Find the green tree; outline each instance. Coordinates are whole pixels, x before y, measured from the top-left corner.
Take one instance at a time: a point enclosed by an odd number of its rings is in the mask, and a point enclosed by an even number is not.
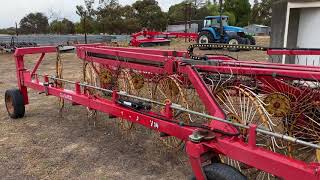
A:
[[[33,33],[37,34],[42,33],[48,33],[49,27],[48,19],[43,13],[39,13],[39,12],[37,13],[31,13],[22,18],[20,22],[20,32],[24,34],[29,34]]]
[[[156,0],[138,0],[131,6],[133,7],[135,11],[135,15],[140,24],[140,26],[148,28],[148,29],[163,30],[166,28],[167,22],[167,17],[166,13],[162,12],[161,9]]]
[[[64,23],[63,25],[62,22],[58,20],[55,20],[51,22],[50,25],[50,32],[53,33],[59,34],[63,34],[63,29],[65,29]]]
[[[251,10],[250,20],[249,20],[251,24],[259,24],[261,23],[260,16],[260,4],[258,0],[254,0],[254,4]]]
[[[260,2],[257,0],[255,0],[251,12],[250,23],[255,24],[261,24],[269,26],[271,25],[271,21],[272,7],[271,9],[272,4],[272,0],[261,0],[261,2]]]
[[[8,28],[0,29],[0,34],[7,34],[12,35],[16,34],[16,30],[15,27],[12,27]]]
[[[211,5],[212,4],[207,4],[207,5],[197,8],[193,14],[192,12],[193,17],[192,15],[192,19],[197,20],[203,20],[206,16],[213,15],[217,12],[215,10]],[[210,9],[209,8],[210,5]]]
[[[219,8],[218,4],[215,3],[211,3],[211,1],[205,1],[207,2],[201,1],[183,1],[183,2],[173,5],[169,8],[168,15],[169,24],[170,23],[185,22],[186,4],[192,2],[191,11],[191,19],[194,20],[203,20],[206,16],[215,15],[219,15]]]
[[[95,22],[93,18],[93,17],[95,14],[95,12],[93,8],[94,0],[84,0],[85,4],[85,6],[76,6],[76,12],[81,18],[80,22],[82,25],[82,27],[83,28],[79,29],[81,33],[84,33],[85,37],[84,37],[86,45],[87,43],[87,33],[91,33],[94,32],[93,25]]]
[[[231,12],[225,12],[222,14],[229,17],[228,24],[232,26],[236,25],[236,19],[235,15]]]
[[[69,20],[65,18],[62,20],[55,20],[50,23],[50,31],[51,33],[64,34],[74,34],[75,32],[75,27],[74,23]]]
[[[224,5],[224,10],[225,12],[229,12],[234,14],[236,18],[236,25],[239,26],[244,26],[248,25],[251,11],[251,6],[249,2],[249,0],[225,0]]]
[[[260,4],[260,9],[259,7],[260,12],[259,16],[260,14],[261,24],[263,24],[269,26],[271,25],[271,21],[272,9],[272,0],[262,0]]]
[[[168,19],[169,23],[174,24],[172,23],[183,22],[185,21],[185,17],[186,13],[187,3],[190,3],[186,1],[183,1],[183,2],[173,5],[169,8],[168,15]],[[196,12],[196,8],[193,4],[191,7],[191,12],[193,15],[192,19],[196,19],[193,17],[197,14]]]
[[[95,29],[96,23],[92,18],[86,18],[85,22],[84,24],[84,19],[83,17],[80,21],[80,22],[75,23],[75,32],[80,34],[84,34],[85,32],[90,34],[94,33],[98,33],[99,32]],[[84,29],[84,25],[85,23],[85,27]]]
[[[140,25],[139,21],[135,16],[135,11],[133,7],[128,5],[127,6],[121,7],[120,10],[122,14],[121,18],[122,20],[122,24],[126,25],[125,26],[125,28],[121,28],[122,30],[121,34],[122,33],[133,33],[138,31],[142,29],[142,27]]]
[[[122,23],[123,23],[122,10],[120,5],[117,0],[113,0],[109,1],[105,1],[99,6],[96,14],[97,18],[97,22],[98,26],[97,27],[99,32],[103,32],[104,33],[106,32],[111,34],[114,33],[118,34],[121,33],[122,29],[126,29],[125,28]]]

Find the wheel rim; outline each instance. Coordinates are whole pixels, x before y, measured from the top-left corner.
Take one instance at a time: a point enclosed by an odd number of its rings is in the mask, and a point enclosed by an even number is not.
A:
[[[5,98],[5,102],[7,110],[9,114],[14,114],[14,111],[13,100],[11,96],[6,96]]]
[[[209,42],[209,40],[207,36],[206,35],[202,35],[199,39],[199,44],[208,44]]]
[[[231,39],[229,42],[230,45],[238,45],[239,44],[237,40],[235,39]]]
[[[169,101],[172,103],[178,104],[187,109],[189,108],[189,106],[186,98],[182,88],[180,84],[175,77],[171,76],[161,78],[156,84],[152,92],[152,99],[159,102],[164,102]],[[170,136],[166,137],[160,138],[160,142],[162,142],[168,149],[179,150],[183,145],[183,141],[173,136]],[[185,123],[190,123],[190,117],[188,113],[184,112],[173,111],[173,114],[175,119],[183,121]],[[162,105],[161,107],[154,107],[154,111],[157,112],[161,112],[163,109]],[[157,138],[159,138],[160,137],[158,133]]]
[[[286,95],[282,93],[277,92],[273,92],[275,93],[268,94],[264,99],[265,108],[271,116],[278,117],[283,117],[288,116],[291,110],[291,102],[290,98]]]

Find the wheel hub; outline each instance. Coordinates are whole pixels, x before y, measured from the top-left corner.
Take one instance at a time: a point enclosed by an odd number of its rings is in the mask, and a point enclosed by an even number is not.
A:
[[[241,118],[237,115],[233,113],[229,113],[228,115],[227,113],[227,119],[232,122],[239,123],[241,123]]]
[[[238,45],[239,44],[237,40],[235,39],[231,39],[229,42],[230,45]]]
[[[102,69],[99,74],[100,82],[103,84],[110,84],[112,81],[112,72],[108,69]]]
[[[268,112],[269,113],[275,117],[284,117],[289,114],[289,113],[291,109],[290,104],[290,100],[286,95],[279,93],[272,93],[265,98],[264,101],[266,107],[265,107]]]
[[[207,36],[204,35],[199,38],[199,43],[202,44],[208,44],[209,42],[209,40]]]
[[[5,96],[5,102],[7,110],[10,114],[13,114],[14,113],[14,109],[13,105],[12,98],[11,96],[7,96],[6,98]]]
[[[143,88],[144,84],[144,79],[143,75],[137,73],[133,73],[131,74],[132,80],[132,84],[134,88],[135,89],[137,90]]]

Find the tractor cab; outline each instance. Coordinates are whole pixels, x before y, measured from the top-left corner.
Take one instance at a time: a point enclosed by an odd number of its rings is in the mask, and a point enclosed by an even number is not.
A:
[[[228,21],[229,17],[227,16],[207,16],[204,21],[204,27],[220,27],[220,21],[222,21],[222,26],[228,26]]]

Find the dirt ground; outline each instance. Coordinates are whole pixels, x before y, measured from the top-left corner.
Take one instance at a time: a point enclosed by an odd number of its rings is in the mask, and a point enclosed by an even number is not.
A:
[[[33,90],[29,90],[30,104],[26,106],[26,114],[24,118],[16,120],[10,119],[7,114],[4,102],[4,96],[5,90],[16,87],[15,65],[12,54],[0,54],[0,159],[0,179],[7,179],[115,179],[119,180],[124,179],[187,179],[192,173],[186,158],[182,152],[168,152],[154,143],[149,131],[140,131],[135,133],[125,134],[116,129],[115,120],[111,120],[102,114],[98,114],[97,124],[94,126],[92,122],[87,120],[87,111],[84,107],[78,106],[73,106],[67,103],[61,118],[58,112],[57,99],[54,97],[48,97]],[[81,72],[82,62],[73,54],[64,54],[62,57],[64,64],[64,78],[72,80],[81,80],[82,76]],[[55,54],[46,57],[43,63],[40,67],[40,72],[48,72],[53,75],[55,67]],[[185,49],[189,45],[178,42],[171,48],[176,50]],[[28,66],[32,65],[37,56],[29,56],[26,62]],[[249,51],[244,55],[251,58],[260,55]],[[264,55],[261,59],[265,59]]]

